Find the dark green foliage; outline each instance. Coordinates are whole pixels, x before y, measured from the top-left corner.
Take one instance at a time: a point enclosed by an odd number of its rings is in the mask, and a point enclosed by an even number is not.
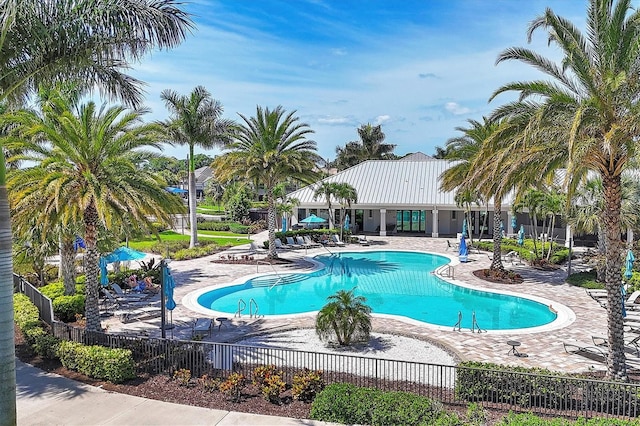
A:
[[[516,240],[505,238],[502,239],[501,248],[502,253],[507,253],[513,251],[517,252],[520,258],[527,261],[532,261],[536,258],[534,254],[535,250],[532,240],[525,240],[523,246],[518,245]],[[552,248],[553,252],[549,260],[550,264],[562,264],[568,260],[569,252],[568,248],[555,243],[553,243]],[[493,250],[493,241],[474,241],[473,246],[482,250],[489,251]],[[537,246],[538,252],[542,248],[542,243],[538,241]],[[545,254],[548,250],[548,243],[545,243]]]
[[[26,295],[17,292],[14,296],[14,317],[16,324],[23,334],[27,343],[37,354],[49,358],[55,358],[57,347],[59,340],[49,334],[43,329],[43,325],[39,318],[39,313],[37,308],[29,299]]]
[[[441,405],[432,401],[429,398],[406,392],[385,392],[377,389],[356,387],[350,384],[331,384],[319,393],[312,405],[311,418],[317,420],[347,424],[386,425],[450,425],[461,424],[455,416],[448,416],[443,413]]]
[[[542,418],[530,413],[526,414],[516,414],[511,412],[501,420],[496,426],[636,426],[640,425],[640,421],[636,420],[627,420],[611,418],[595,418],[587,419],[581,418],[576,421],[558,418]]]
[[[72,322],[76,321],[76,315],[83,315],[85,308],[85,296],[82,294],[77,294],[72,296],[58,296],[52,303],[55,316],[61,321],[66,322]]]
[[[34,305],[26,295],[19,293],[14,293],[14,320],[20,330],[24,331],[30,328],[40,327],[39,314],[38,308]]]
[[[236,222],[224,222],[206,221],[204,222],[199,222],[197,226],[199,230],[206,230],[224,232],[231,232],[239,234],[247,234],[251,232],[254,228],[250,225],[246,225]]]
[[[99,346],[87,346],[74,342],[64,341],[60,343],[58,350],[58,355],[63,366],[70,369],[83,373],[90,377],[107,380],[117,384],[136,377],[135,370],[135,364],[133,360],[131,351],[126,349],[112,349]]]
[[[64,296],[65,287],[62,281],[56,281],[40,288],[41,293],[47,297],[54,301],[59,297]],[[76,279],[75,294],[84,294],[85,290],[84,282],[85,278],[84,276],[80,276]]]
[[[595,271],[585,271],[572,274],[566,279],[566,282],[571,285],[580,287],[588,289],[604,289],[604,283],[597,282],[596,279],[597,275]]]

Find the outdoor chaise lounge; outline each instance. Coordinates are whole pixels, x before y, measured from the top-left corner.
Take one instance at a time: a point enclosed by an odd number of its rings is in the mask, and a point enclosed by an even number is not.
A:
[[[291,248],[295,249],[299,249],[304,248],[304,246],[299,244],[299,243],[294,240],[293,237],[289,236],[287,238],[286,236],[287,245]]]
[[[276,238],[275,241],[275,248],[279,250],[290,249],[291,247],[282,243],[282,241],[278,238]]]
[[[144,306],[146,307],[141,307],[130,310],[122,310],[114,312],[114,315],[118,316],[121,322],[126,323],[136,321],[142,321],[148,319],[156,318],[160,316],[162,312],[160,307],[154,306]]]
[[[640,340],[640,334],[632,333],[625,333],[624,340],[625,346],[635,352],[636,356],[640,357],[640,348],[639,344]],[[608,337],[605,336],[595,335],[592,337],[593,343],[597,346],[606,348],[608,344]]]
[[[587,343],[574,341],[568,342],[563,342],[564,348],[567,353],[573,354],[577,354],[593,359],[600,361],[606,360],[606,348],[598,346],[593,343]]]
[[[603,289],[586,289],[586,293],[603,307],[607,308],[606,307],[607,291]],[[640,304],[636,303],[640,298],[640,291],[637,290],[630,294],[625,300],[625,308],[630,311],[640,310]]]
[[[296,242],[298,246],[305,248],[309,248],[313,247],[313,245],[309,243],[306,242],[302,236],[296,236]]]
[[[193,333],[194,337],[199,335],[202,333],[211,336],[212,326],[213,328],[213,323],[212,319],[208,318],[197,318],[194,323],[193,328]]]
[[[369,245],[369,241],[367,240],[366,236],[362,235],[358,235],[357,238],[358,245],[359,244],[363,246],[367,246]]]
[[[307,246],[312,247],[322,247],[322,244],[315,242],[308,236],[304,236],[303,239]]]
[[[345,243],[341,241],[339,236],[336,234],[332,234],[331,237],[332,242],[339,247],[341,247],[345,246]]]
[[[253,254],[266,253],[267,253],[267,250],[263,248],[258,247],[255,243],[256,242],[251,242],[250,245],[250,250]]]
[[[447,241],[447,249],[455,251],[457,251],[459,247],[459,245],[458,243],[454,243],[452,244],[448,239]]]

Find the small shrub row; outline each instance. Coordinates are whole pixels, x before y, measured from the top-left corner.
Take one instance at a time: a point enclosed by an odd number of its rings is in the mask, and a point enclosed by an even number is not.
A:
[[[611,418],[595,418],[587,419],[581,418],[575,421],[559,418],[542,418],[532,414],[516,414],[511,412],[500,421],[496,426],[639,426],[640,422],[636,420],[626,420]]]
[[[192,248],[187,248],[179,250],[172,254],[171,258],[175,260],[188,260],[202,257],[213,254],[219,251],[220,247],[214,243],[205,244]]]
[[[376,389],[359,387],[351,384],[340,383],[327,386],[314,400],[311,410],[311,418],[316,420],[346,424],[387,425],[395,424],[400,425],[438,425],[461,424],[456,415],[446,413],[441,404],[426,397],[406,392],[391,391],[387,392]]]
[[[117,348],[112,349],[96,345],[90,346],[83,345],[79,343],[67,341],[63,341],[59,344],[58,351],[58,355],[62,364],[64,367],[84,374],[90,377],[107,380],[117,384],[136,377],[135,368],[135,364],[130,350]]]
[[[75,321],[77,315],[84,315],[85,303],[85,289],[85,276],[81,276],[76,279],[75,295],[64,295],[65,290],[63,282],[59,281],[54,282],[40,288],[41,292],[52,300],[52,304],[55,316],[61,321],[66,322],[71,322]]]
[[[14,296],[14,320],[17,326],[22,332],[26,342],[36,354],[51,359],[55,358],[59,342],[57,338],[47,333],[39,319],[39,313],[37,308],[26,295],[17,292]]]

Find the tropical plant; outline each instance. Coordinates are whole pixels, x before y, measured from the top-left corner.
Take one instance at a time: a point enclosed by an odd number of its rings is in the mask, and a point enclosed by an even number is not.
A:
[[[570,21],[557,15],[550,9],[530,23],[529,38],[539,29],[546,31],[550,42],[559,48],[562,55],[561,66],[530,49],[515,47],[507,49],[499,55],[497,62],[516,60],[532,66],[547,75],[551,80],[519,81],[507,84],[497,89],[491,99],[502,93],[515,91],[519,93],[519,98],[498,108],[494,115],[498,117],[527,117],[530,124],[522,135],[517,152],[531,152],[516,159],[522,164],[525,160],[531,169],[534,162],[539,170],[534,176],[548,174],[556,167],[565,166],[570,199],[577,183],[581,181],[587,170],[592,170],[600,176],[603,184],[604,206],[601,221],[605,236],[608,337],[607,365],[609,378],[627,380],[627,372],[623,336],[622,306],[619,294],[622,281],[622,253],[620,212],[621,208],[621,175],[631,160],[637,156],[639,131],[636,123],[639,110],[640,72],[640,11],[633,8],[630,0],[590,0],[587,10],[587,29],[585,35]]]
[[[343,148],[339,147],[336,148],[336,158],[335,163],[339,170],[343,170],[367,160],[392,159],[396,157],[393,153],[396,145],[383,143],[385,136],[381,129],[381,125],[374,126],[368,123],[360,126],[357,130],[361,141],[352,141],[347,143]]]
[[[285,218],[290,218],[293,213],[295,207],[299,205],[300,203],[299,199],[287,196],[286,190],[287,191],[285,182],[281,182],[283,183],[278,184],[274,190],[274,196],[277,199],[276,210],[278,214]]]
[[[145,110],[129,111],[119,106],[97,108],[93,101],[81,106],[76,116],[64,99],[60,98],[55,108],[44,107],[40,115],[30,111],[18,111],[7,118],[16,124],[12,136],[22,144],[26,153],[23,157],[34,165],[10,172],[8,183],[16,208],[33,205],[35,200],[55,211],[62,224],[80,222],[84,224],[86,287],[86,329],[93,331],[101,330],[98,306],[99,275],[97,241],[99,226],[129,220],[131,225],[156,233],[152,220],[170,221],[170,215],[183,210],[182,202],[164,189],[164,183],[152,174],[136,169],[130,160],[132,153],[139,155],[142,150],[149,147],[160,149],[164,135],[161,127],[155,124],[140,124]]]
[[[334,188],[335,190],[334,194],[340,206],[340,235],[342,239],[343,235],[346,207],[351,208],[352,203],[357,203],[357,191],[354,187],[347,183],[341,182],[336,184]]]
[[[130,60],[138,60],[153,49],[173,47],[181,43],[192,24],[177,0],[167,0],[160,2],[125,0],[114,2],[96,2],[92,0],[62,0],[52,1],[30,0],[6,0],[0,6],[0,101],[10,100],[17,103],[42,83],[61,81],[73,81],[90,91],[96,86],[108,94],[134,104],[141,102],[140,81],[124,73]],[[12,424],[16,423],[16,407],[15,364],[13,334],[13,291],[11,253],[11,230],[5,170],[4,149],[0,144],[0,354],[0,418],[3,423]]]
[[[335,225],[335,218],[333,206],[333,200],[335,199],[335,195],[337,191],[337,183],[329,181],[323,181],[319,183],[314,192],[313,198],[316,200],[321,197],[323,197],[328,207],[329,228],[333,228]]]
[[[341,290],[327,298],[329,302],[320,310],[316,318],[316,334],[323,340],[336,339],[339,345],[344,346],[348,346],[353,342],[368,341],[371,329],[371,309],[366,303],[366,298],[362,296],[355,296],[355,287],[351,291]]]
[[[210,93],[202,86],[197,86],[188,96],[180,95],[172,90],[165,90],[161,92],[161,97],[171,114],[171,118],[163,123],[171,141],[183,145],[189,145],[189,190],[188,194],[190,221],[190,248],[196,247],[198,241],[197,232],[195,160],[194,151],[196,146],[207,149],[217,146],[222,146],[230,141],[234,126],[233,121],[221,118],[223,111],[222,104],[211,97]]]
[[[306,123],[299,123],[294,111],[287,114],[280,105],[273,110],[257,106],[256,116],[249,118],[240,114],[243,123],[237,133],[235,141],[226,147],[228,152],[216,158],[213,163],[217,180],[224,182],[230,181],[239,176],[251,181],[259,182],[265,189],[268,207],[269,250],[268,257],[277,257],[275,241],[276,198],[273,191],[278,184],[287,180],[310,183],[317,177],[315,166],[320,158],[316,152],[316,142],[307,139],[307,135],[313,132]]]

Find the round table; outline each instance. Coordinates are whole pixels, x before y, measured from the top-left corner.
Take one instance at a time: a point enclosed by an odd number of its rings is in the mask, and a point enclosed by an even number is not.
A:
[[[219,317],[215,320],[218,321],[219,325],[218,324],[219,332],[221,327],[221,326],[225,324],[228,320],[229,322],[229,318],[225,317]]]
[[[522,344],[518,341],[512,340],[508,340],[510,341],[507,341],[507,344],[511,346],[511,348],[508,353],[509,354],[507,355],[512,354],[515,356],[520,356],[520,354],[518,350],[516,349]]]

